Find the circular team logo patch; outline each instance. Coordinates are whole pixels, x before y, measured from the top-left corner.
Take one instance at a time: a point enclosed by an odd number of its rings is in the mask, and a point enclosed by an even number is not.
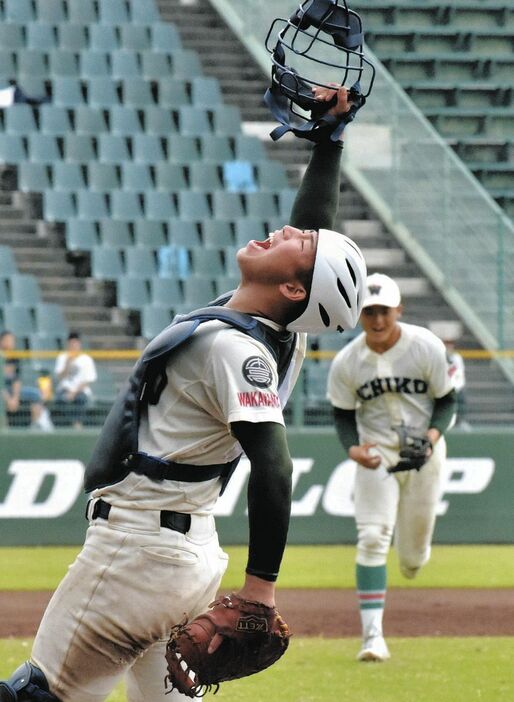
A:
[[[246,359],[242,367],[242,373],[247,382],[253,386],[261,388],[268,388],[272,383],[273,375],[271,366],[264,358],[257,356],[253,356]]]

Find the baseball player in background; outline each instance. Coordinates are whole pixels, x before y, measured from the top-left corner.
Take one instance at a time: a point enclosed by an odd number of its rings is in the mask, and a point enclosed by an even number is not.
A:
[[[89,526],[84,547],[49,603],[34,642],[31,659],[0,685],[0,701],[101,702],[124,677],[129,702],[154,702],[187,698],[175,690],[167,695],[165,651],[171,628],[186,616],[190,619],[204,611],[215,596],[228,561],[219,545],[212,510],[243,450],[251,465],[248,489],[249,546],[244,584],[237,594],[241,597],[274,606],[275,585],[286,541],[290,513],[292,463],[285,434],[283,408],[301,368],[308,332],[353,328],[357,322],[367,274],[361,252],[350,239],[332,230],[338,202],[341,144],[327,139],[316,144],[293,207],[291,224],[271,233],[265,241],[251,241],[236,254],[242,278],[239,287],[212,308],[213,318],[201,322],[185,340],[177,340],[175,332],[188,322],[170,325],[149,344],[109,414],[85,473]],[[346,87],[332,92],[316,88],[319,100],[338,99],[330,113],[342,119],[351,107]]]
[[[362,647],[358,655],[359,661],[383,661],[391,657],[383,635],[382,622],[386,592],[386,562],[393,535],[402,574],[407,578],[414,578],[419,570],[429,559],[437,505],[440,496],[446,456],[444,433],[452,424],[456,402],[445,346],[429,329],[400,322],[402,311],[400,290],[395,281],[386,275],[376,273],[367,277],[367,288],[360,320],[363,331],[337,354],[332,363],[328,380],[328,397],[333,406],[337,434],[349,457],[357,463],[354,497],[357,532],[356,581],[362,628]]]

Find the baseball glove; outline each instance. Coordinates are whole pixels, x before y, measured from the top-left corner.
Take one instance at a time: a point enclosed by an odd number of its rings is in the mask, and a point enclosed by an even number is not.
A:
[[[403,432],[398,432],[400,436],[400,449],[399,453],[400,459],[396,465],[388,468],[387,471],[393,473],[404,471],[413,470],[419,471],[430,457],[432,453],[432,444],[427,437],[412,436]]]
[[[234,594],[223,597],[209,605],[209,610],[189,622],[185,621],[173,627],[166,651],[168,674],[165,679],[165,685],[171,684],[171,690],[175,689],[190,698],[201,697],[213,688],[216,693],[220,683],[257,673],[275,663],[286,651],[290,636],[288,627],[275,608],[241,598]],[[216,633],[224,637],[221,644],[213,653],[208,653],[209,646]]]

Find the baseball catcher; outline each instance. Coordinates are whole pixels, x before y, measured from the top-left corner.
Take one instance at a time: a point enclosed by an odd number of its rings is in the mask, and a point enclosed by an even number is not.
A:
[[[395,427],[395,431],[398,433],[400,442],[400,449],[399,453],[400,459],[397,464],[388,468],[387,471],[391,473],[413,470],[419,471],[424,464],[425,464],[432,454],[433,447],[432,443],[427,437],[411,435],[408,433],[406,427]]]
[[[165,683],[189,697],[200,697],[213,688],[216,693],[221,682],[241,678],[261,671],[275,663],[287,649],[290,635],[288,627],[275,608],[241,598],[234,593],[213,602],[207,611],[189,623],[185,621],[173,627],[166,651],[168,674]]]

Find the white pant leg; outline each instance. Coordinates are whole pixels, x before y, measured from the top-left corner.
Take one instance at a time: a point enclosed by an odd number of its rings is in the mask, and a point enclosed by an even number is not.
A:
[[[89,528],[83,549],[56,591],[45,613],[34,643],[32,659],[45,673],[52,692],[63,702],[101,702],[133,664],[156,642],[168,639],[170,627],[182,620],[183,616],[196,614],[206,593],[216,589],[226,565],[226,555],[221,556],[213,518],[193,518],[192,529],[188,536],[159,526],[159,513],[111,509],[108,522],[96,519]]]
[[[407,577],[414,577],[417,571],[429,560],[432,538],[435,525],[437,505],[441,494],[446,458],[446,444],[443,436],[435,445],[433,454],[430,459],[418,472],[414,470],[403,474],[395,537],[395,547],[398,553],[401,571]]]

